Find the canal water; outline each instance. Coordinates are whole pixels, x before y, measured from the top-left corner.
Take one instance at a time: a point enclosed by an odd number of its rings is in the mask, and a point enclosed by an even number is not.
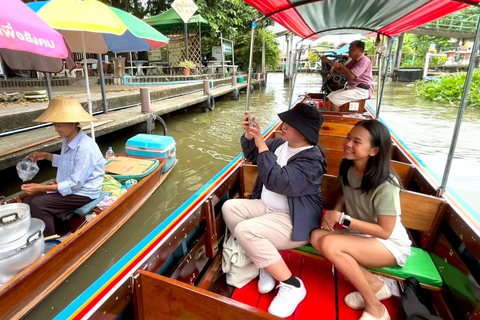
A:
[[[200,109],[191,107],[185,112],[177,112],[166,118],[169,134],[176,138],[178,163],[168,178],[136,214],[108,241],[55,291],[28,315],[26,319],[51,319],[161,222],[240,152],[239,138],[242,133],[240,122],[245,108],[245,95],[237,102],[226,97],[216,102],[215,110],[205,113]],[[388,84],[382,112],[382,116],[390,126],[407,144],[416,153],[440,176],[443,170],[456,116],[456,108],[436,103],[426,102],[413,96],[413,89],[402,83]],[[449,182],[475,209],[480,210],[480,199],[478,191],[478,183],[480,176],[480,148],[474,136],[480,130],[480,110],[467,110]],[[277,119],[276,114],[287,109],[290,90],[283,80],[283,74],[273,73],[268,76],[267,86],[255,91],[251,98],[251,113],[255,115],[264,129]],[[130,130],[124,130],[111,135],[100,137],[98,141],[103,152],[111,145],[116,153],[124,153],[124,142],[137,132]],[[294,96],[308,92],[319,92],[321,77],[314,75],[299,74]],[[10,194],[19,190],[20,182],[13,169],[2,172],[3,181],[13,181],[6,186],[1,187],[0,194]],[[55,175],[54,169],[42,165],[41,172],[36,180],[41,181]]]

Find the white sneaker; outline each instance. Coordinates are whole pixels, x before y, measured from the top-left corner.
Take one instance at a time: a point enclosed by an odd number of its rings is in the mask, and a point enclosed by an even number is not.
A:
[[[258,287],[259,292],[263,294],[268,293],[274,289],[275,285],[275,280],[271,274],[267,271],[262,268],[258,270],[260,274],[259,276]]]
[[[355,291],[347,295],[344,300],[347,306],[354,309],[364,309],[365,307],[365,303],[363,298],[359,292]],[[381,300],[387,299],[391,297],[392,293],[389,288],[387,284],[384,284],[382,288],[375,294],[378,299]]]
[[[384,311],[382,316],[379,318],[375,317],[369,313],[365,311],[359,320],[391,320],[391,318],[389,315],[388,311],[384,305],[383,307]]]
[[[268,308],[268,312],[271,314],[281,318],[286,318],[293,314],[299,303],[305,298],[306,294],[306,290],[302,281],[298,278],[297,278],[300,283],[300,287],[298,288],[281,282],[277,287],[279,290],[276,296]]]

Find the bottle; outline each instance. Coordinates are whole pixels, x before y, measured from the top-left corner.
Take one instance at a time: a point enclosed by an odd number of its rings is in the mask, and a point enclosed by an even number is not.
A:
[[[120,192],[120,196],[125,195],[123,194],[127,193],[127,191],[126,187],[122,185],[121,188]]]
[[[125,184],[126,189],[129,190],[139,182],[135,179],[130,179],[126,181]]]
[[[106,153],[105,155],[105,159],[107,160],[111,160],[115,157],[112,147],[109,147],[109,148]]]

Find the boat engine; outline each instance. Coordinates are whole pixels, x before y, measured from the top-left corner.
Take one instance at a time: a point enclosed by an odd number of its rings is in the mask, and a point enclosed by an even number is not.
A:
[[[336,72],[328,63],[322,62],[322,67],[320,73],[322,77],[322,83],[323,83],[322,87],[321,92],[328,94],[333,91],[339,90],[345,87],[348,80],[347,76],[343,73]],[[349,59],[349,57],[344,55],[335,55],[333,56],[328,56],[335,62],[345,64]]]

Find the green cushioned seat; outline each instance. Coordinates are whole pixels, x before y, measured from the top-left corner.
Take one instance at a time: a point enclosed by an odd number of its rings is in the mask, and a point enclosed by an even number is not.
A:
[[[404,267],[395,266],[380,268],[370,268],[373,270],[383,273],[402,278],[415,277],[420,283],[442,288],[443,283],[442,279],[428,252],[427,252],[420,248],[412,247],[411,250],[411,255],[408,259]],[[320,255],[311,245],[305,245],[296,249],[305,252]]]
[[[83,216],[87,215],[88,214],[94,210],[98,203],[99,203],[107,196],[109,196],[113,193],[109,192],[102,192],[99,196],[99,197],[95,199],[81,207],[74,210],[75,213],[80,215]]]

